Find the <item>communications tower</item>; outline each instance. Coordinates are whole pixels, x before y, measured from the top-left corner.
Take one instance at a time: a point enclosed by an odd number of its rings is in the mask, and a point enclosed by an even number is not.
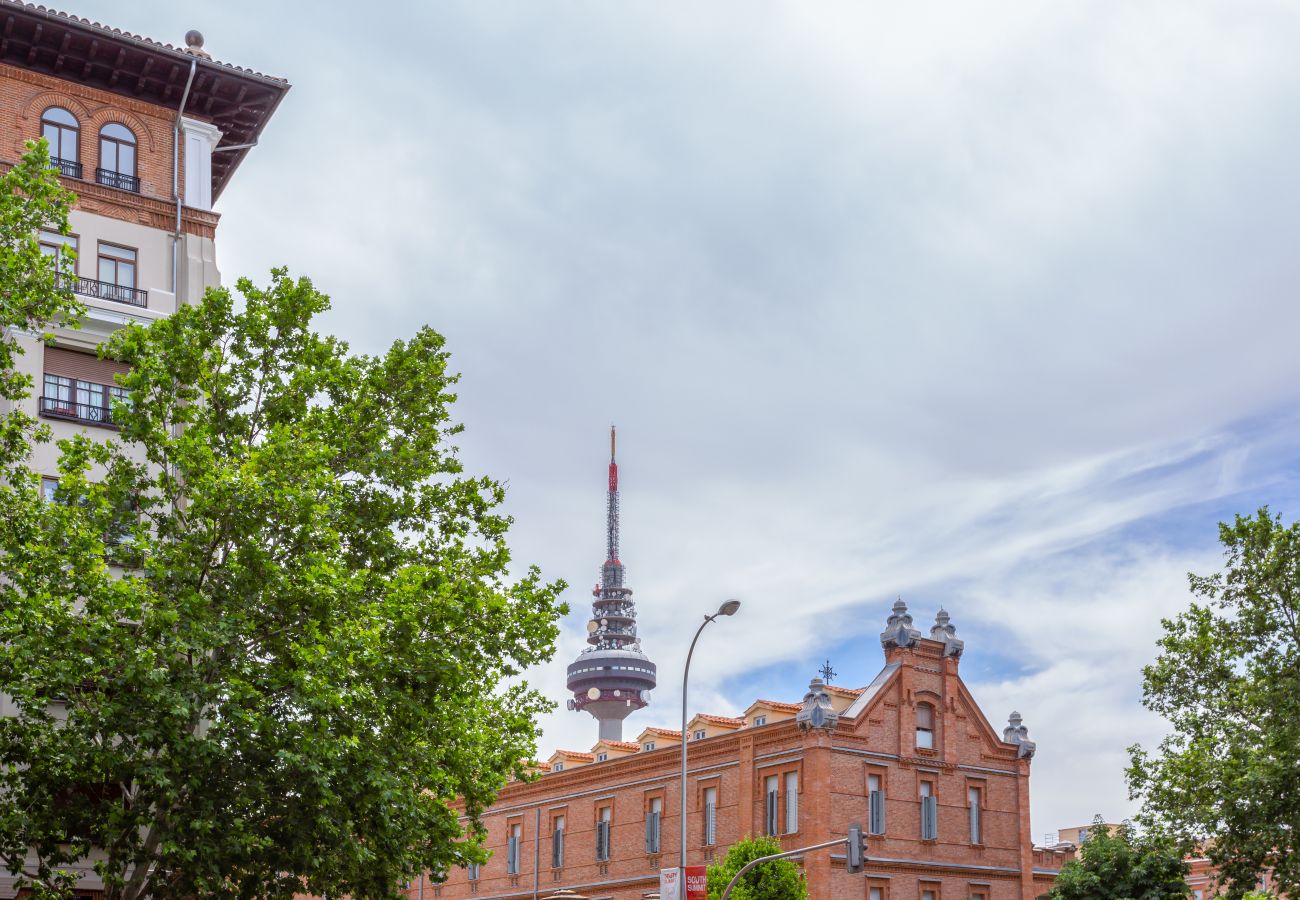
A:
[[[593,591],[592,616],[587,626],[589,645],[568,668],[567,688],[574,694],[568,702],[569,709],[589,712],[598,721],[600,740],[622,740],[622,719],[649,703],[649,693],[656,685],[656,665],[642,652],[636,629],[636,611],[631,589],[624,585],[624,568],[619,556],[619,497],[615,429],[611,427],[610,439],[611,457],[608,470],[607,519],[607,546],[606,559],[601,569],[601,580]]]

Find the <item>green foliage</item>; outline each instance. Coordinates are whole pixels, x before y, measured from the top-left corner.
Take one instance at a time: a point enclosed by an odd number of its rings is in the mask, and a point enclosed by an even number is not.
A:
[[[1300,893],[1300,524],[1285,525],[1266,508],[1219,527],[1226,560],[1225,571],[1208,576],[1189,576],[1192,591],[1199,599],[1185,613],[1165,622],[1159,658],[1144,670],[1144,704],[1170,721],[1173,730],[1154,755],[1134,746],[1128,775],[1131,793],[1143,801],[1145,821],[1189,842],[1206,840],[1207,856],[1219,867],[1228,896],[1238,898],[1254,888],[1263,872],[1270,869],[1280,894]]]
[[[536,716],[552,705],[517,676],[553,654],[562,583],[546,584],[534,568],[511,579],[501,483],[465,474],[450,440],[460,430],[450,419],[454,383],[442,337],[427,327],[378,356],[359,355],[311,327],[328,298],[280,270],[265,289],[241,279],[242,308],[224,288],[148,327],[124,327],[101,352],[130,364],[128,404],[119,405],[120,444],[80,437],[60,443],[60,503],[38,503],[35,481],[13,482],[26,500],[0,536],[7,577],[0,584],[0,693],[11,695],[19,715],[0,721],[0,848],[10,872],[19,872],[26,847],[40,854],[34,885],[52,891],[70,863],[95,859],[113,898],[290,897],[297,893],[393,898],[403,880],[483,858],[480,826],[461,827],[459,811],[477,816],[535,748]]]
[[[1125,822],[1112,835],[1099,817],[1079,851],[1079,856],[1064,865],[1053,887],[1046,896],[1052,900],[1156,900],[1191,896],[1185,880],[1188,867],[1178,847],[1168,839],[1138,834]]]
[[[50,167],[47,143],[43,140],[29,143],[21,160],[0,178],[0,410],[0,466],[7,470],[25,461],[31,444],[47,436],[18,404],[30,396],[33,379],[17,367],[24,350],[19,333],[42,334],[56,320],[75,321],[83,308],[60,277],[70,273],[71,253],[65,259],[69,267],[60,272],[53,258],[41,254],[38,235],[42,229],[68,235],[68,212],[75,198],[60,186],[56,170]],[[0,499],[13,499],[13,495],[5,491]]]
[[[756,866],[743,877],[733,890],[731,896],[735,900],[806,900],[809,890],[800,866],[788,859],[770,861]],[[763,856],[782,852],[783,848],[774,837],[748,837],[731,846],[722,862],[707,868],[708,900],[719,900],[728,883],[744,865]]]

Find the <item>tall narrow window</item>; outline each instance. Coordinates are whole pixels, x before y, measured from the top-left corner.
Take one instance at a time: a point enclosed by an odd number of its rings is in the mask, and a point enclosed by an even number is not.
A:
[[[564,834],[565,820],[563,815],[554,816],[553,822],[552,845],[552,857],[551,864],[553,868],[561,868],[564,864]]]
[[[869,834],[884,834],[886,829],[885,814],[885,799],[883,789],[882,777],[877,774],[870,774],[868,778],[869,808]]]
[[[934,707],[927,703],[921,703],[916,705],[916,747],[930,749],[934,747]]]
[[[58,486],[58,479],[51,477],[42,477],[41,484],[42,498],[47,502],[54,502]]]
[[[56,268],[61,271],[66,268],[75,272],[75,264],[74,260],[78,250],[78,238],[74,235],[61,235],[54,231],[42,229],[39,235],[39,245],[41,253],[54,259]]]
[[[778,815],[780,782],[778,775],[771,775],[765,779],[765,834],[771,836],[777,835],[779,823]]]
[[[100,162],[96,174],[96,181],[102,184],[139,193],[139,183],[136,172],[136,139],[133,133],[123,125],[114,122],[104,125],[100,132]]]
[[[709,787],[704,790],[704,846],[712,846],[716,844],[717,787]]]
[[[791,834],[798,832],[798,772],[786,772],[785,777],[785,812],[784,833]]]
[[[41,123],[42,136],[48,141],[52,167],[60,170],[63,175],[80,179],[82,172],[79,160],[79,124],[76,118],[67,110],[61,107],[49,107],[42,116]]]
[[[663,802],[662,798],[652,798],[649,802],[649,807],[646,814],[645,831],[645,850],[647,854],[658,854],[660,850],[660,839],[662,808]]]
[[[970,842],[976,844],[982,844],[981,797],[981,790],[977,787],[970,787],[968,791]]]
[[[467,869],[467,876],[470,881],[475,881],[479,879],[480,875],[480,864],[473,862],[468,864]]]
[[[519,875],[520,867],[520,855],[522,839],[522,824],[511,824],[507,844],[507,875]]]
[[[100,242],[98,257],[98,280],[103,283],[100,291],[105,298],[131,303],[135,300],[137,253],[134,249],[127,248],[116,245]]]
[[[602,807],[598,812],[598,816],[596,832],[596,861],[608,861],[610,854],[610,841],[611,807]]]
[[[921,839],[926,840],[937,840],[937,798],[934,793],[934,786],[932,781],[922,781],[920,785],[921,813]]]

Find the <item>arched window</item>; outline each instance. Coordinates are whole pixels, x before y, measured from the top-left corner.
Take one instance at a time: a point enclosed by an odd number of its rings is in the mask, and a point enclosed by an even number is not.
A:
[[[59,169],[67,177],[81,178],[81,165],[79,161],[79,122],[68,110],[57,106],[46,109],[42,116],[41,122],[42,134],[48,142],[52,166]]]
[[[110,122],[102,127],[99,134],[100,144],[100,160],[96,175],[97,183],[135,192],[139,192],[139,182],[136,172],[136,139],[134,134],[124,126],[115,122]]]
[[[934,749],[934,707],[928,703],[919,703],[916,707],[916,748]]]

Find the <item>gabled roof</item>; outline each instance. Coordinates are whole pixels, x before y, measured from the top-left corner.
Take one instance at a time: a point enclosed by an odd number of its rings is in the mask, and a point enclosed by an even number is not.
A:
[[[218,148],[254,144],[290,86],[287,80],[189,53],[182,49],[63,12],[15,0],[0,0],[3,37],[0,41],[0,62],[173,110],[179,105],[192,62],[196,73],[183,113],[212,123],[224,133]],[[212,196],[217,198],[250,148],[212,155]]]
[[[665,729],[651,726],[644,729],[640,735],[651,734],[680,740],[682,733],[678,730]]]
[[[556,756],[560,756],[566,759],[576,759],[590,761],[594,761],[594,754],[590,752],[566,750],[558,750],[552,755],[552,759]]]
[[[797,703],[790,703],[779,701],[760,699],[750,704],[746,711],[746,718],[748,718],[748,713],[752,710],[759,707],[766,707],[771,709],[785,712],[796,713],[801,709],[801,705]]]
[[[631,752],[638,752],[641,744],[633,742],[605,740],[600,740],[593,747],[592,753],[597,752],[597,748],[604,747],[611,749],[623,750]]]

